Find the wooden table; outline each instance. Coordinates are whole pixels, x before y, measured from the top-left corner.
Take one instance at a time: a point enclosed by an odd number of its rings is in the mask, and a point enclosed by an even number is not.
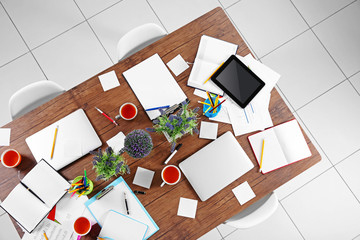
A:
[[[7,169],[0,166],[0,197],[2,201],[18,183],[17,170],[21,170],[22,174],[28,172],[36,163],[25,141],[27,137],[69,114],[79,108],[83,108],[103,143],[103,150],[107,146],[105,142],[121,130],[125,135],[134,129],[142,129],[153,126],[139,102],[122,75],[123,72],[158,52],[162,60],[166,63],[179,54],[189,63],[194,61],[201,36],[204,34],[240,45],[237,54],[244,56],[251,52],[248,48],[222,9],[216,8],[197,19],[117,64],[107,69],[100,74],[115,70],[120,82],[121,86],[106,92],[103,91],[97,75],[52,100],[20,118],[15,120],[4,126],[12,129],[11,138],[11,148],[17,149],[23,157],[22,164],[16,169]],[[152,133],[154,148],[150,155],[143,159],[135,160],[124,154],[130,165],[131,174],[123,176],[133,190],[144,190],[139,187],[131,184],[138,166],[156,171],[151,189],[146,191],[146,195],[138,195],[140,200],[161,229],[150,239],[196,239],[234,215],[238,213],[299,174],[320,161],[321,157],[305,133],[306,140],[312,153],[312,157],[265,175],[258,173],[258,166],[247,139],[248,134],[236,138],[255,165],[253,169],[205,202],[201,202],[187,180],[183,176],[177,185],[160,187],[161,181],[160,173],[163,167],[163,163],[170,153],[170,146],[164,136]],[[180,141],[184,145],[171,161],[172,164],[177,164],[211,142],[191,135],[183,137]],[[295,118],[274,88],[271,93],[270,111],[274,125]],[[131,121],[118,120],[119,126],[117,127],[97,112],[95,106],[100,108],[109,115],[113,117],[118,114],[119,107],[126,102],[133,102],[139,109],[138,117]],[[94,180],[96,176],[92,168],[92,157],[88,154],[77,161],[64,168],[59,172],[69,180],[83,173],[85,167],[90,178]],[[180,197],[184,197],[199,200],[196,217],[193,219],[177,216],[177,209]],[[231,190],[247,180],[257,196],[241,207]],[[175,78],[191,102],[192,107],[200,106],[197,101],[201,99],[193,94],[194,89],[186,86],[191,67]],[[228,131],[232,131],[231,125],[220,123],[218,131],[219,136]],[[111,182],[96,181],[93,195]],[[226,165],[220,165],[223,160],[219,159],[219,171],[226,171]],[[9,148],[1,146],[0,153]],[[200,120],[205,120],[205,116],[201,116]]]

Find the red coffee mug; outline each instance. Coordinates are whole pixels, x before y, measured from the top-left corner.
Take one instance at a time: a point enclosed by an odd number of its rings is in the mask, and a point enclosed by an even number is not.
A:
[[[91,228],[91,224],[90,220],[83,216],[76,219],[73,226],[74,230],[75,233],[81,236],[84,236],[90,232]]]
[[[181,172],[179,168],[173,165],[168,165],[162,170],[161,175],[163,182],[161,185],[162,188],[165,184],[165,183],[169,185],[174,185],[179,182],[179,181],[181,177]]]
[[[18,151],[17,151],[14,149],[9,149],[5,151],[4,151],[1,156],[1,161],[4,166],[8,168],[12,168],[16,167],[20,164],[21,160],[21,156]]]

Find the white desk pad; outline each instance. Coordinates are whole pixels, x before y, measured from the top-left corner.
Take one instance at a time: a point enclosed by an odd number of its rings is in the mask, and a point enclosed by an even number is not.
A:
[[[138,167],[133,181],[133,184],[149,189],[151,189],[150,188],[155,172],[141,167]]]
[[[107,91],[118,86],[120,86],[120,84],[115,72],[116,71],[111,71],[109,72],[99,76],[99,79],[104,91]]]
[[[9,146],[10,144],[10,139],[11,129],[9,128],[0,128],[0,146]]]
[[[191,218],[195,218],[195,214],[196,215],[198,201],[196,200],[180,197],[179,205],[177,215],[180,216]]]
[[[167,63],[167,65],[175,75],[176,76],[177,76],[186,70],[189,66],[185,61],[179,53],[178,55]]]
[[[119,133],[107,141],[106,142],[113,150],[113,151],[118,153],[124,146],[125,134],[124,136],[123,132],[119,132]]]
[[[235,196],[241,205],[245,204],[247,202],[256,196],[252,189],[251,188],[247,181],[245,181],[245,182],[233,189],[232,190]]]
[[[201,121],[200,131],[199,138],[212,139],[216,139],[217,137],[218,127],[218,123],[213,123],[209,122]]]

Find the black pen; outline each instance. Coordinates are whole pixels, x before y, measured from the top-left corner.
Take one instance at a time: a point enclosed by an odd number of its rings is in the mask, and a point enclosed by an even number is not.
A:
[[[20,180],[20,184],[23,186],[31,193],[36,197],[42,202],[45,204],[45,202],[37,195],[26,185],[22,182]]]
[[[165,164],[167,164],[176,153],[181,147],[183,145],[181,143],[177,145],[174,152],[168,157],[164,163]]]
[[[128,216],[129,214],[129,210],[126,196],[126,194],[124,191],[124,197],[125,203],[127,214]]]
[[[143,191],[140,191],[136,190],[135,189],[134,194],[140,194],[144,195],[147,194]]]

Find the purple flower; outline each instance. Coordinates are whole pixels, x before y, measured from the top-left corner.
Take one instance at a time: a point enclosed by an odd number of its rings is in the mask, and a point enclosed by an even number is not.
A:
[[[183,119],[181,118],[177,121],[179,122],[175,125],[177,126],[181,126]]]
[[[181,134],[183,134],[184,136],[185,132],[186,131],[181,130],[181,132],[180,130]]]
[[[171,145],[171,152],[174,152],[176,144],[176,142],[172,142]]]
[[[153,128],[147,128],[145,129],[149,132],[155,132],[157,131]]]
[[[174,120],[175,116],[174,115],[170,115],[169,120],[171,122]]]
[[[199,134],[199,130],[195,127],[194,126],[193,131],[197,134]]]
[[[120,171],[123,164],[123,162],[119,162],[121,163],[117,164],[115,172],[116,172],[117,175]]]
[[[141,129],[136,129],[138,130],[134,130],[127,135],[125,139],[124,145],[124,149],[131,157],[136,158],[141,158],[147,156],[151,152],[153,145],[151,137],[148,133]]]
[[[183,109],[181,108],[176,115],[176,116],[180,117],[182,115],[183,111]]]
[[[187,101],[185,99],[182,103],[181,101],[181,105],[183,105],[183,106],[187,104]]]
[[[184,125],[184,129],[185,129],[189,128],[189,124],[185,124],[187,125]]]
[[[100,175],[94,180],[97,181],[98,181],[106,177],[102,176],[104,175]]]
[[[98,162],[95,160],[92,162],[93,166],[96,166]]]
[[[200,108],[198,107],[197,107],[194,109],[193,110],[194,113],[198,112]]]
[[[195,117],[189,117],[185,120],[188,122],[192,120],[195,120],[197,118]]]
[[[172,124],[168,123],[166,123],[165,126],[168,127],[171,131],[174,130],[174,126]]]
[[[130,169],[128,165],[125,166],[127,174],[130,174]]]
[[[151,122],[153,122],[153,124],[159,124],[160,123],[159,119],[155,119]]]
[[[162,117],[165,113],[166,112],[162,109],[159,109],[159,110],[161,114]]]
[[[111,147],[107,147],[109,148],[106,148],[106,152],[109,157],[113,152],[113,149]]]

